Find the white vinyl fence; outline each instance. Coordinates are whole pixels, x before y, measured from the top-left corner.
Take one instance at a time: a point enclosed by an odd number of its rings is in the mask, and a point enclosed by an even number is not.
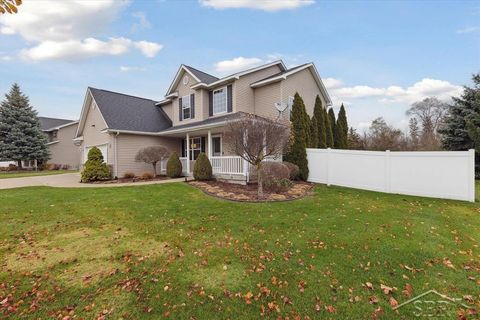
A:
[[[319,183],[392,193],[451,199],[475,202],[474,154],[474,150],[464,151],[412,152],[386,152],[329,149],[307,149],[307,155],[309,167],[309,176],[308,181]]]

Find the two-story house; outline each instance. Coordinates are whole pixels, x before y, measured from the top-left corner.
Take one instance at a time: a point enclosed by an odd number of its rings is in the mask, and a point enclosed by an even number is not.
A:
[[[331,100],[313,63],[309,63],[288,69],[281,60],[219,78],[186,65],[180,66],[163,100],[157,101],[89,87],[86,94],[77,131],[74,140],[82,149],[82,163],[86,161],[88,150],[95,145],[101,150],[107,163],[112,166],[114,176],[121,177],[126,171],[138,174],[151,169],[147,164],[135,162],[135,155],[140,148],[153,145],[162,145],[180,154],[184,173],[189,175],[193,169],[193,163],[201,152],[206,152],[211,162],[214,174],[225,179],[246,180],[248,167],[240,157],[228,153],[222,138],[226,123],[244,113],[249,113],[271,119],[282,117],[289,117],[289,107],[296,91],[303,97],[309,115],[313,114],[314,101],[317,95],[321,98],[324,106],[331,106]],[[278,105],[288,106],[284,111],[279,111]],[[161,170],[165,169],[163,162]]]
[[[78,121],[63,119],[44,117],[39,117],[41,129],[47,137],[48,142],[47,145],[51,155],[48,163],[59,165],[63,167],[68,166],[67,168],[78,169],[80,165],[80,157],[81,149],[73,144],[73,139],[77,130],[78,125]]]

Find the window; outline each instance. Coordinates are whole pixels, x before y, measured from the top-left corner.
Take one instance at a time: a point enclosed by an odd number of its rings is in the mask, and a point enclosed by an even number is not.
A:
[[[224,88],[215,90],[213,92],[213,114],[218,114],[227,112],[227,89],[225,86]]]
[[[190,96],[189,95],[182,97],[182,118],[183,120],[192,118],[191,117],[191,111]]]
[[[198,156],[201,152],[202,148],[202,141],[201,137],[197,137],[195,138],[190,138],[190,160],[196,160]],[[185,142],[184,144],[184,153],[186,156],[187,152],[187,146]],[[183,140],[186,141],[186,139]]]
[[[212,156],[218,157],[216,156],[222,156],[222,149],[221,140],[221,136],[214,136],[216,137],[212,137]]]

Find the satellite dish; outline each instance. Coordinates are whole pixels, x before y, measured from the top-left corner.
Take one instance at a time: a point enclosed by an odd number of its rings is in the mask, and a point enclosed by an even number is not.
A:
[[[282,103],[276,103],[274,104],[276,109],[281,113],[281,112],[285,111],[285,110],[288,106],[288,104]]]

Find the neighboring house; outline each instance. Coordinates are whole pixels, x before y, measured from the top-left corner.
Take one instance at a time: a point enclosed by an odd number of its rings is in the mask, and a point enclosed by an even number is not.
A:
[[[244,112],[272,119],[280,117],[289,117],[289,108],[296,91],[303,97],[308,113],[312,116],[315,98],[319,95],[325,107],[331,105],[331,100],[313,63],[308,63],[289,69],[280,60],[221,78],[219,78],[186,65],[180,66],[163,100],[157,101],[89,87],[86,94],[77,131],[74,139],[81,147],[83,164],[90,148],[96,146],[100,148],[108,164],[112,166],[114,176],[121,177],[127,172],[139,173],[151,170],[151,166],[134,160],[137,151],[145,146],[162,145],[180,154],[185,175],[191,174],[194,162],[200,152],[206,152],[212,164],[214,174],[219,178],[246,181],[248,165],[238,156],[228,153],[221,138],[227,121],[238,117]],[[276,106],[281,105],[288,106],[285,111],[279,112]],[[165,170],[164,161],[160,169]]]
[[[69,168],[78,169],[80,165],[81,148],[79,146],[75,145],[73,139],[77,130],[78,125],[78,121],[44,117],[38,117],[41,125],[41,130],[47,135],[48,143],[47,143],[51,156],[48,163],[64,166],[68,166]]]

